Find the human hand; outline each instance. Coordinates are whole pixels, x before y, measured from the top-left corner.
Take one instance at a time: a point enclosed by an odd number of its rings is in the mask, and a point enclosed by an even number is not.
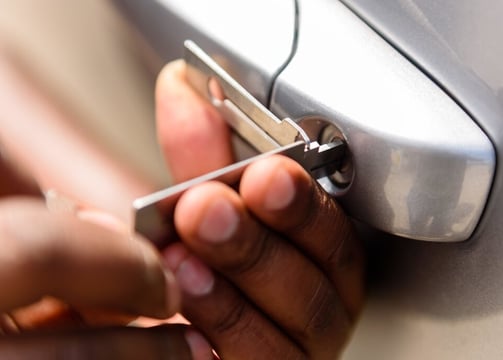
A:
[[[336,202],[320,189],[316,182],[293,160],[280,156],[274,156],[254,163],[245,170],[237,190],[218,182],[207,182],[188,190],[180,199],[175,209],[174,222],[181,241],[168,246],[163,252],[165,264],[174,272],[182,291],[182,310],[184,315],[203,332],[223,358],[251,359],[259,358],[270,359],[333,359],[339,355],[347,341],[363,303],[363,250],[353,231],[351,223]],[[219,113],[195,93],[185,79],[185,63],[178,61],[167,65],[159,77],[156,93],[158,137],[174,180],[179,182],[229,164],[232,160],[229,131]]]
[[[0,157],[0,243],[2,250],[0,257],[0,285],[2,292],[0,299],[0,357],[14,359],[52,359],[69,353],[74,358],[98,358],[131,359],[136,357],[186,359],[191,358],[207,359],[211,349],[199,334],[185,327],[130,328],[122,326],[103,327],[110,324],[123,325],[139,315],[164,319],[179,310],[179,290],[170,271],[162,268],[158,252],[144,239],[128,236],[119,222],[115,223],[101,213],[83,210],[75,214],[49,211],[37,190],[36,185],[22,176]],[[91,326],[99,326],[99,329],[86,329]]]

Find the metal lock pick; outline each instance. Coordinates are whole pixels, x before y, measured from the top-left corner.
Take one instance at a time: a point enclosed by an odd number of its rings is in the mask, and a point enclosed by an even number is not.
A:
[[[279,119],[250,94],[209,56],[192,41],[185,41],[185,60],[187,64],[187,79],[195,90],[215,106],[229,125],[246,141],[257,150],[260,154],[198,177],[137,199],[133,203],[134,218],[133,230],[143,235],[160,248],[174,240],[177,236],[173,223],[173,215],[176,204],[181,195],[192,186],[211,180],[216,180],[231,184],[237,184],[244,170],[250,163],[274,154],[280,154],[294,159],[316,179],[327,177],[327,172],[323,170],[340,164],[345,153],[345,143],[338,139],[326,144],[321,144],[308,138],[302,128],[289,118]]]

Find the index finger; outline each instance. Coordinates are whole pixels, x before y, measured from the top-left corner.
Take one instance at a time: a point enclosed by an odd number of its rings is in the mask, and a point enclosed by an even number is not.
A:
[[[184,181],[230,164],[233,160],[230,138],[230,131],[223,119],[216,109],[195,92],[186,79],[186,64],[181,60],[167,64],[161,72],[157,80],[156,93],[157,131],[158,141],[172,175],[174,182]]]
[[[165,318],[176,312],[179,304],[179,293],[173,275],[162,268],[159,257],[155,249],[141,238],[126,237],[122,234],[80,219],[72,214],[53,214],[48,211],[43,202],[27,198],[14,198],[0,201],[0,242],[2,249],[0,260],[0,287],[9,291],[3,291],[0,300],[0,312],[9,311],[31,304],[48,295],[53,296],[71,305],[82,308],[95,308],[123,312],[133,315],[143,315]]]

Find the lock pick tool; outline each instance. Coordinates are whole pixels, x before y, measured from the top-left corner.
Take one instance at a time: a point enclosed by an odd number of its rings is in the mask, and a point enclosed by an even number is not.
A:
[[[326,178],[330,173],[330,169],[335,169],[341,164],[346,148],[344,141],[337,139],[325,144],[320,144],[315,140],[310,139],[299,125],[289,118],[279,119],[247,91],[207,54],[193,42],[188,40],[185,44],[185,59],[187,66],[187,79],[193,88],[216,107],[231,128],[260,154],[187,181],[139,198],[133,201],[133,231],[138,232],[154,243],[158,248],[162,248],[177,237],[173,222],[174,209],[179,198],[188,189],[195,185],[211,180],[217,180],[232,185],[237,184],[245,168],[254,161],[276,154],[284,155],[296,161],[316,179]]]

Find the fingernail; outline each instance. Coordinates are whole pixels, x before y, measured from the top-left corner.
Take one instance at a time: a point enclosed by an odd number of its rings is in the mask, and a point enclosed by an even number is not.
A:
[[[185,332],[185,338],[189,346],[193,360],[211,360],[214,358],[210,344],[206,340],[199,332],[190,329]]]
[[[230,239],[237,229],[239,221],[239,217],[233,205],[227,200],[219,197],[206,211],[206,214],[201,222],[198,233],[201,238],[208,241],[217,243],[226,241],[226,240]]]
[[[176,243],[171,245],[163,251],[163,262],[166,268],[176,275],[175,276],[178,286],[185,292],[194,296],[202,296],[211,292],[215,281],[212,271],[200,260],[196,257],[188,252],[186,248],[180,243]]]
[[[289,173],[283,168],[278,168],[275,172],[270,182],[268,190],[266,196],[264,206],[267,210],[280,210],[285,208],[292,203],[295,196],[295,186],[291,177]]]
[[[203,296],[210,293],[212,291],[215,280],[213,275],[210,269],[198,259],[195,256],[191,255],[181,262],[175,273],[176,279],[183,290],[187,293],[194,296]]]

